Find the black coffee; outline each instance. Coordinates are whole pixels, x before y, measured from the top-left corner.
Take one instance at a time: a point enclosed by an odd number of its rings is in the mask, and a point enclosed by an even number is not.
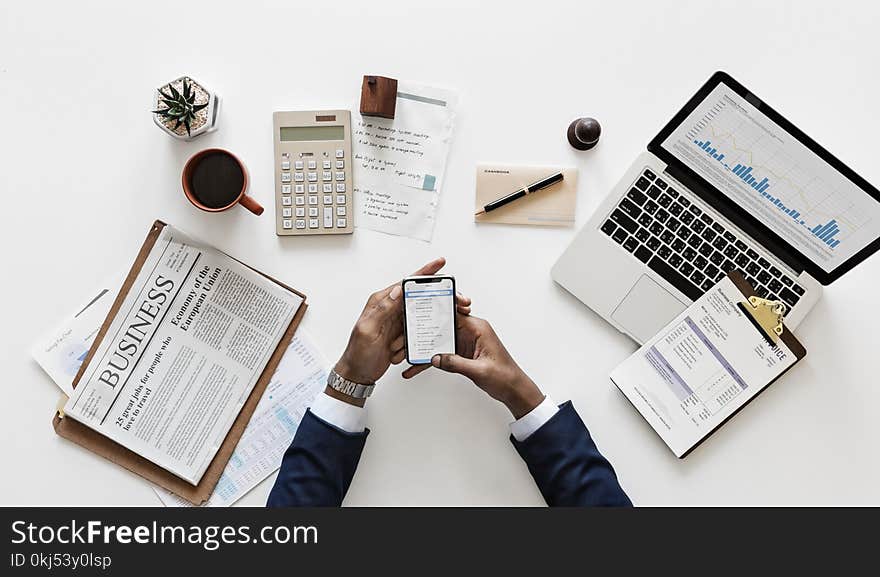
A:
[[[244,175],[241,167],[235,159],[227,154],[219,152],[214,152],[206,155],[199,160],[192,172],[190,183],[192,192],[196,199],[207,208],[223,208],[235,201],[241,193],[244,185]]]

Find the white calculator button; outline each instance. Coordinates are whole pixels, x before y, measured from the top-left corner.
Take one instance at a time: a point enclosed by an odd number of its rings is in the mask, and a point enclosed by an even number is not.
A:
[[[337,149],[335,153],[335,157],[338,159],[340,159],[344,158],[344,151],[341,149]]]
[[[328,170],[326,169],[331,169],[332,165],[332,162],[329,160],[324,160],[323,163],[323,169]]]
[[[336,208],[336,212],[337,216],[345,216],[346,214],[346,207],[344,206],[337,206]]]
[[[300,161],[295,161],[295,162],[294,166],[296,170],[301,170],[304,168],[303,163],[303,161],[299,160]]]
[[[301,206],[305,204],[305,198],[302,196],[297,196],[295,199],[295,204],[299,206]]]
[[[310,183],[308,186],[308,192],[311,193],[316,193],[318,192],[318,188],[317,184]]]
[[[294,180],[297,182],[304,182],[304,173],[300,172],[296,172],[295,175]]]
[[[336,203],[341,205],[346,203],[346,197],[343,193],[342,195],[337,195],[336,198]]]
[[[315,172],[309,172],[308,175],[308,181],[311,182],[317,182],[317,173]]]
[[[285,196],[287,197],[282,197],[282,205],[285,206],[291,206],[292,204],[292,200],[290,196]]]
[[[290,170],[290,161],[288,160],[282,160],[281,165],[281,169],[284,170]]]
[[[310,207],[309,210],[309,216],[312,217],[317,217],[320,210],[316,207]]]
[[[292,215],[292,209],[289,207],[284,207],[282,210],[282,216],[285,218],[290,218]]]
[[[347,222],[346,218],[337,218],[336,223],[337,227],[340,228],[345,228],[346,226],[346,222]]]
[[[325,207],[323,212],[324,222],[323,224],[324,228],[333,228],[333,215],[332,208],[329,207]]]
[[[323,204],[325,205],[329,205],[333,203],[333,199],[332,195],[324,195],[323,198]]]
[[[297,184],[293,186],[296,193],[301,194],[305,192],[305,189],[303,184]]]
[[[332,180],[332,172],[330,171],[323,171],[322,178],[322,180],[328,181]]]
[[[345,179],[345,173],[340,171],[335,173],[335,179],[338,181],[344,181]]]
[[[304,217],[305,215],[305,208],[303,207],[296,207],[295,212],[297,217]]]
[[[296,222],[296,228],[299,229],[304,229],[305,227],[305,220],[303,219],[297,219]]]
[[[318,219],[316,218],[311,218],[313,219],[309,219],[309,228],[318,228]]]
[[[318,203],[318,199],[317,195],[310,195],[308,200],[308,204],[311,205],[317,205]]]
[[[289,219],[283,219],[282,224],[284,229],[291,229],[292,227],[292,221]]]
[[[336,192],[344,192],[346,191],[346,187],[344,182],[342,183],[337,183],[336,186]]]
[[[333,189],[333,185],[329,183],[324,183],[323,186],[323,192],[326,193],[332,193]]]
[[[291,180],[291,176],[289,172],[283,172],[281,175],[281,182],[284,183],[289,183]]]
[[[285,184],[283,185],[282,186],[282,194],[290,194],[291,192],[291,185],[289,184]]]
[[[344,169],[344,161],[342,160],[337,160],[335,164],[336,169],[340,170]]]
[[[308,163],[308,169],[313,170],[315,169],[317,165],[315,160],[309,160]]]

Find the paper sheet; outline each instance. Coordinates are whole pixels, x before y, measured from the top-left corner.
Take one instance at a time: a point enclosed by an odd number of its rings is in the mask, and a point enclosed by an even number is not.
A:
[[[358,226],[386,233],[430,241],[433,233],[436,208],[439,198],[454,125],[456,96],[454,92],[401,81],[399,82],[395,118],[391,119],[353,115],[352,128],[354,190],[358,216],[356,222]]]
[[[61,323],[41,336],[31,349],[31,355],[68,397],[73,394],[72,382],[87,354],[116,297],[125,277],[125,272],[121,271],[99,285],[83,303]]]
[[[217,507],[230,506],[279,468],[283,454],[288,447],[307,408],[326,384],[329,365],[306,334],[300,328],[291,342],[226,467],[213,493],[204,506]],[[159,487],[153,488],[165,506],[192,506],[189,502]]]

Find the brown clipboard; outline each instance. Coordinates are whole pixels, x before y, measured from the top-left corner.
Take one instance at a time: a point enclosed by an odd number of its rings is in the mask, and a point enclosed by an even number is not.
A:
[[[270,280],[302,297],[303,301],[300,306],[235,420],[222,444],[200,480],[195,486],[83,424],[71,418],[65,418],[60,412],[56,412],[53,419],[53,427],[57,434],[127,469],[196,505],[200,505],[210,497],[273,374],[285,352],[307,308],[304,294],[254,269],[249,267]],[[73,382],[74,389],[103,339],[166,223],[155,220],[113,304]]]

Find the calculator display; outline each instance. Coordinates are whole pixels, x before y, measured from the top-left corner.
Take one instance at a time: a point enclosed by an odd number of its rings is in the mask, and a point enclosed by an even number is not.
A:
[[[345,127],[341,125],[336,126],[311,126],[289,127],[280,127],[280,140],[283,142],[325,141],[339,141],[344,140]]]

